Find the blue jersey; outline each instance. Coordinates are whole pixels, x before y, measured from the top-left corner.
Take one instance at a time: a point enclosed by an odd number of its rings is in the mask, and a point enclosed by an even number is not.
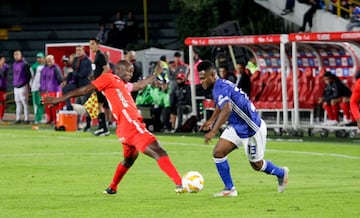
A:
[[[225,103],[231,102],[232,111],[228,120],[228,124],[232,126],[236,131],[240,138],[247,138],[253,136],[259,129],[261,122],[261,118],[257,111],[255,107],[244,92],[237,88],[236,85],[227,80],[221,79],[217,79],[214,85],[213,92],[213,97],[216,104],[221,110]]]

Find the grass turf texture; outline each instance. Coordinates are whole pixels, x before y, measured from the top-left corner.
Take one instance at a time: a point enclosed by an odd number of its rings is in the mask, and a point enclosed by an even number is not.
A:
[[[335,142],[312,139],[301,141],[283,141],[269,140],[265,158],[280,166],[287,165],[290,169],[288,189],[283,193],[277,193],[277,182],[275,177],[256,172],[251,169],[242,149],[233,152],[229,156],[233,178],[239,194],[238,198],[213,198],[212,194],[221,190],[223,186],[212,160],[212,149],[216,141],[209,145],[204,145],[202,135],[158,135],[159,140],[182,175],[191,170],[197,170],[204,176],[205,186],[201,193],[176,195],[173,190],[175,186],[169,178],[161,172],[154,160],[142,154],[120,184],[116,195],[105,195],[101,192],[109,185],[118,162],[122,159],[121,147],[114,134],[108,137],[96,137],[88,133],[56,132],[50,129],[31,130],[31,126],[20,127],[0,126],[0,217],[340,217],[360,217],[360,174],[358,169],[360,162],[359,140],[349,139]]]

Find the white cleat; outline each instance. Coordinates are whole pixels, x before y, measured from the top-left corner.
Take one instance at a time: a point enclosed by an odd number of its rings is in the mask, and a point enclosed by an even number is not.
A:
[[[233,188],[234,189],[228,190],[224,189],[223,191],[213,194],[214,197],[237,197],[238,195],[238,194],[237,190]]]
[[[288,175],[289,171],[288,167],[283,167],[284,171],[284,177],[282,178],[278,178],[278,192],[284,192],[285,188],[286,189],[288,182]]]

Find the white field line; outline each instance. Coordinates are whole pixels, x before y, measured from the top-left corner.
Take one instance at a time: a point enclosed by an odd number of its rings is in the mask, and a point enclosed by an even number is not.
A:
[[[0,154],[0,157],[15,157],[20,156],[18,157],[35,156],[61,156],[82,155],[93,156],[100,155],[98,156],[105,155],[118,155],[122,152],[92,152],[84,153],[78,152],[80,153],[68,152],[55,152],[53,153],[25,153],[21,154],[17,153],[13,154]],[[281,153],[296,154],[301,155],[322,156],[335,157],[339,158],[354,159],[360,159],[360,156],[353,156],[340,154],[328,153],[315,152],[297,151],[282,150],[270,149],[266,149],[267,152]],[[52,136],[55,138],[72,141],[92,141],[97,140],[101,142],[107,141],[111,141],[118,144],[116,138],[103,137],[85,138],[78,138],[58,136]],[[181,143],[177,142],[163,141],[159,140],[160,144],[164,144],[164,145],[168,144],[172,145],[185,146],[207,147],[211,149],[213,148],[213,145],[200,144],[190,143]],[[294,142],[300,142],[303,140],[288,140]],[[277,141],[287,141],[282,139],[280,140],[274,140]],[[48,138],[48,136],[44,136],[44,138]],[[10,135],[12,134],[7,134]]]

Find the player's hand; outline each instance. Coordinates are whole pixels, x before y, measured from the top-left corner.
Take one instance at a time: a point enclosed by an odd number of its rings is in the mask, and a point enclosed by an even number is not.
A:
[[[209,131],[209,132],[205,134],[205,143],[208,144],[210,142],[212,142],[212,138],[214,138],[216,134],[214,131]]]
[[[42,100],[43,104],[50,104],[55,105],[59,103],[60,103],[59,99],[54,97],[48,96],[44,97]]]
[[[209,120],[207,120],[204,124],[203,123],[199,129],[199,131],[203,132],[207,132],[210,131],[213,124],[213,122]]]

